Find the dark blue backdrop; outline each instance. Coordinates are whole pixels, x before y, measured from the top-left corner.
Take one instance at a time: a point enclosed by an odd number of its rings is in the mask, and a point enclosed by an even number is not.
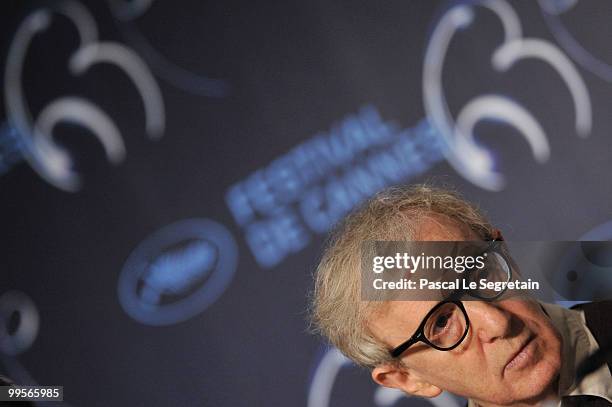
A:
[[[183,1],[123,0],[3,1],[1,14],[0,219],[3,235],[0,260],[0,371],[23,384],[63,385],[66,401],[73,406],[376,406],[461,405],[448,393],[430,403],[374,387],[368,376],[307,332],[307,292],[326,231],[354,205],[385,186],[428,180],[456,187],[485,210],[510,240],[610,239],[612,233],[611,136],[612,68],[611,29],[612,3],[558,0],[441,2],[428,1]]]

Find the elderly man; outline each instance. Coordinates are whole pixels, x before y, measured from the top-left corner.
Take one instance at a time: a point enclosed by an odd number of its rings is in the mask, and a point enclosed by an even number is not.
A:
[[[424,185],[391,189],[378,194],[346,218],[338,227],[329,242],[317,270],[313,295],[312,316],[314,328],[357,364],[369,368],[374,381],[383,386],[399,389],[409,394],[424,397],[435,397],[445,390],[469,398],[469,406],[503,406],[565,405],[612,406],[612,378],[609,365],[601,363],[583,377],[575,375],[579,366],[609,340],[612,324],[607,323],[612,307],[607,301],[587,307],[589,316],[582,310],[572,310],[526,298],[494,301],[363,301],[360,295],[361,243],[365,241],[462,241],[493,240],[501,237],[478,209],[453,192]]]

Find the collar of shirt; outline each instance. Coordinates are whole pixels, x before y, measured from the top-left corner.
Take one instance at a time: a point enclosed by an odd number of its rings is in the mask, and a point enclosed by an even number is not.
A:
[[[562,336],[562,365],[560,371],[558,391],[559,398],[566,396],[572,396],[589,395],[601,397],[612,403],[612,376],[606,363],[578,381],[576,377],[576,369],[588,356],[599,350],[598,344],[586,324],[583,311],[569,309],[553,304],[541,303],[543,309],[550,318],[552,323]],[[479,407],[473,400],[468,400],[468,407]]]
[[[576,369],[584,360],[597,351],[599,347],[594,337],[586,325],[584,312],[580,310],[572,310],[557,305],[542,303],[542,307],[550,317],[553,324],[561,334],[563,339],[562,358],[562,365],[560,373],[558,392],[559,397],[568,396],[590,395],[601,397],[612,403],[612,376],[606,363],[580,380],[576,379]]]

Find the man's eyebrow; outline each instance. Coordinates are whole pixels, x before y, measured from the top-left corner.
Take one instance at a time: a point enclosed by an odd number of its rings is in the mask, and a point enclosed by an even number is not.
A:
[[[398,322],[398,329],[401,329],[407,332],[401,334],[405,341],[414,335],[416,330],[417,330],[423,319],[428,313],[430,308],[423,307],[423,310],[416,310],[412,309],[407,311],[406,314],[411,316],[409,323],[405,318]],[[411,303],[418,301],[407,301]],[[415,308],[420,308],[419,306]],[[436,305],[434,304],[432,307]],[[399,326],[401,323],[401,327]]]

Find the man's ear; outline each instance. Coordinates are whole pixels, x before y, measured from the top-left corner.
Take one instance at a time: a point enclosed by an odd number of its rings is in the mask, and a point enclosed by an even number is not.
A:
[[[415,373],[408,368],[404,368],[391,364],[383,364],[374,368],[371,373],[372,379],[378,384],[386,387],[399,389],[409,394],[429,398],[438,396],[443,391],[440,388],[424,381]]]

